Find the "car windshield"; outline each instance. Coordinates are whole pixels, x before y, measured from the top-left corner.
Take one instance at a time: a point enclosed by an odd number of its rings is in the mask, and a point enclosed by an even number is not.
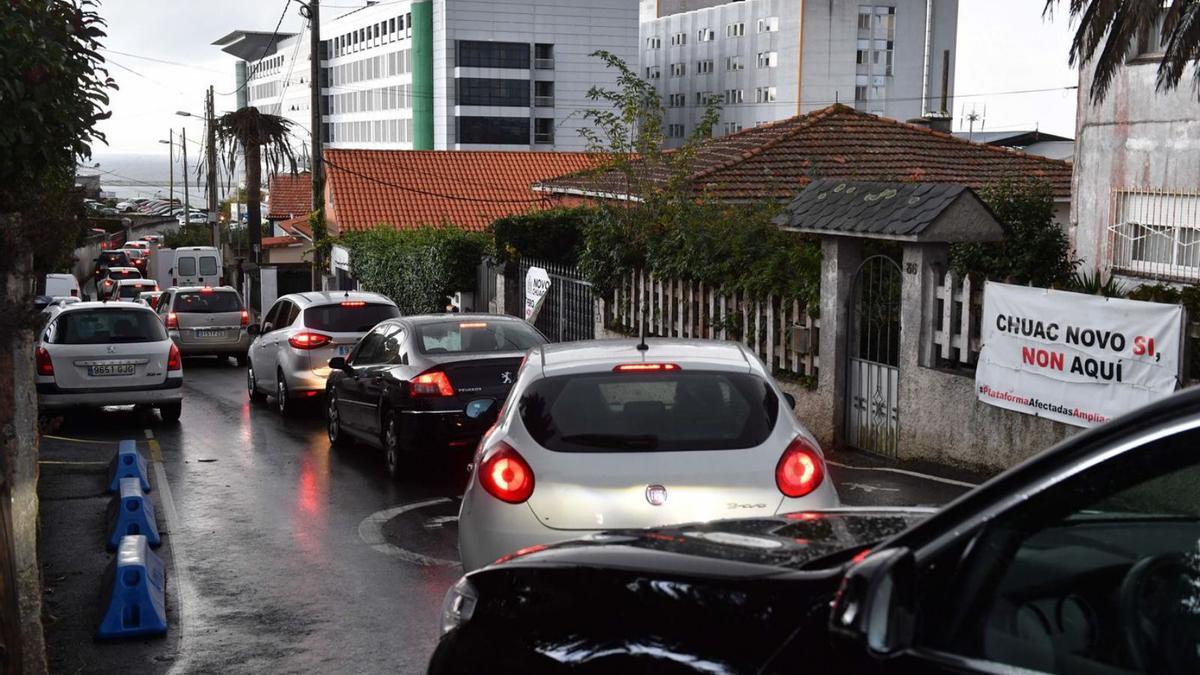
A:
[[[162,325],[154,314],[148,311],[104,308],[63,312],[56,321],[49,342],[56,344],[78,345],[87,344],[131,343],[162,341],[168,339]]]
[[[704,371],[677,371],[649,373],[608,372],[547,378],[536,382],[520,397],[519,412],[526,429],[540,445],[557,452],[611,452],[725,450],[751,448],[764,442],[774,429],[778,414],[778,399],[771,387],[762,379],[751,374]]]
[[[416,327],[417,344],[420,351],[425,354],[502,352],[525,351],[532,347],[545,343],[544,337],[523,321],[499,321],[477,320],[468,318],[463,320],[441,321],[434,323],[421,324]]]
[[[303,323],[307,328],[333,333],[365,333],[383,320],[399,317],[400,313],[396,306],[384,304],[370,304],[360,301],[348,300],[337,304],[312,307],[305,309]]]
[[[173,311],[179,313],[211,313],[238,312],[242,310],[242,304],[236,292],[232,291],[214,290],[210,291],[193,291],[181,292],[176,295]]]
[[[147,292],[147,288],[152,288],[148,284],[144,286],[136,284],[124,284],[119,287],[119,297],[124,298],[137,298],[141,293]]]

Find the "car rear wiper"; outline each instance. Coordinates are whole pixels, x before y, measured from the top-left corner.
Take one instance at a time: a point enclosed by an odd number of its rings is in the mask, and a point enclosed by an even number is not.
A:
[[[562,436],[562,440],[566,442],[599,447],[609,447],[613,446],[643,449],[657,449],[659,438],[655,435],[628,435],[589,433]]]

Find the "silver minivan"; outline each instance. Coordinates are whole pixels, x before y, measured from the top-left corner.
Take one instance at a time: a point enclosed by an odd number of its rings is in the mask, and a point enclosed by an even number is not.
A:
[[[255,336],[248,353],[247,388],[250,401],[261,401],[269,394],[275,397],[277,411],[287,415],[293,399],[317,397],[324,392],[329,371],[329,358],[347,355],[357,342],[379,322],[400,316],[400,311],[390,299],[377,293],[328,291],[291,294],[279,298],[264,315],[261,325],[249,327]]]
[[[239,366],[244,366],[251,339],[249,332],[250,318],[239,293],[231,287],[183,287],[168,289],[157,305],[157,312],[172,339],[185,357],[196,356],[234,357]]]

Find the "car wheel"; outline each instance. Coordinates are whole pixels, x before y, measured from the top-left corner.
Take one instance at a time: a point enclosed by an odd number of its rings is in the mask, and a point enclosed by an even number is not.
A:
[[[395,414],[387,413],[387,418],[385,422],[383,444],[385,467],[389,477],[393,480],[398,480],[401,474],[402,450],[399,443],[397,423]]]
[[[248,355],[243,354],[235,356],[236,365],[239,367],[246,367],[248,363]]]
[[[253,368],[249,367],[247,370],[247,387],[248,397],[251,402],[262,402],[266,397],[258,388],[255,374]]]
[[[327,435],[332,446],[339,447],[344,447],[350,445],[350,440],[341,428],[341,424],[340,415],[336,404],[337,400],[336,393],[332,390],[328,393],[327,420]]]
[[[289,391],[282,370],[277,375],[276,400],[276,409],[279,414],[285,416],[289,415],[291,410],[291,404]]]
[[[165,404],[158,407],[160,417],[164,423],[174,423],[178,422],[181,416],[182,407],[182,403],[174,403],[170,404]]]

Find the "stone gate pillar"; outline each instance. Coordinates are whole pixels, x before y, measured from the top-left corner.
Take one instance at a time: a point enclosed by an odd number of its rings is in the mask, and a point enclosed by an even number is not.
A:
[[[821,406],[828,414],[823,414],[809,423],[816,428],[810,429],[825,447],[839,447],[844,444],[846,411],[845,401],[848,384],[847,362],[848,332],[851,322],[851,297],[853,279],[862,262],[862,239],[834,236],[826,236],[821,238],[822,254],[819,350],[819,368],[818,389],[821,399]]]

